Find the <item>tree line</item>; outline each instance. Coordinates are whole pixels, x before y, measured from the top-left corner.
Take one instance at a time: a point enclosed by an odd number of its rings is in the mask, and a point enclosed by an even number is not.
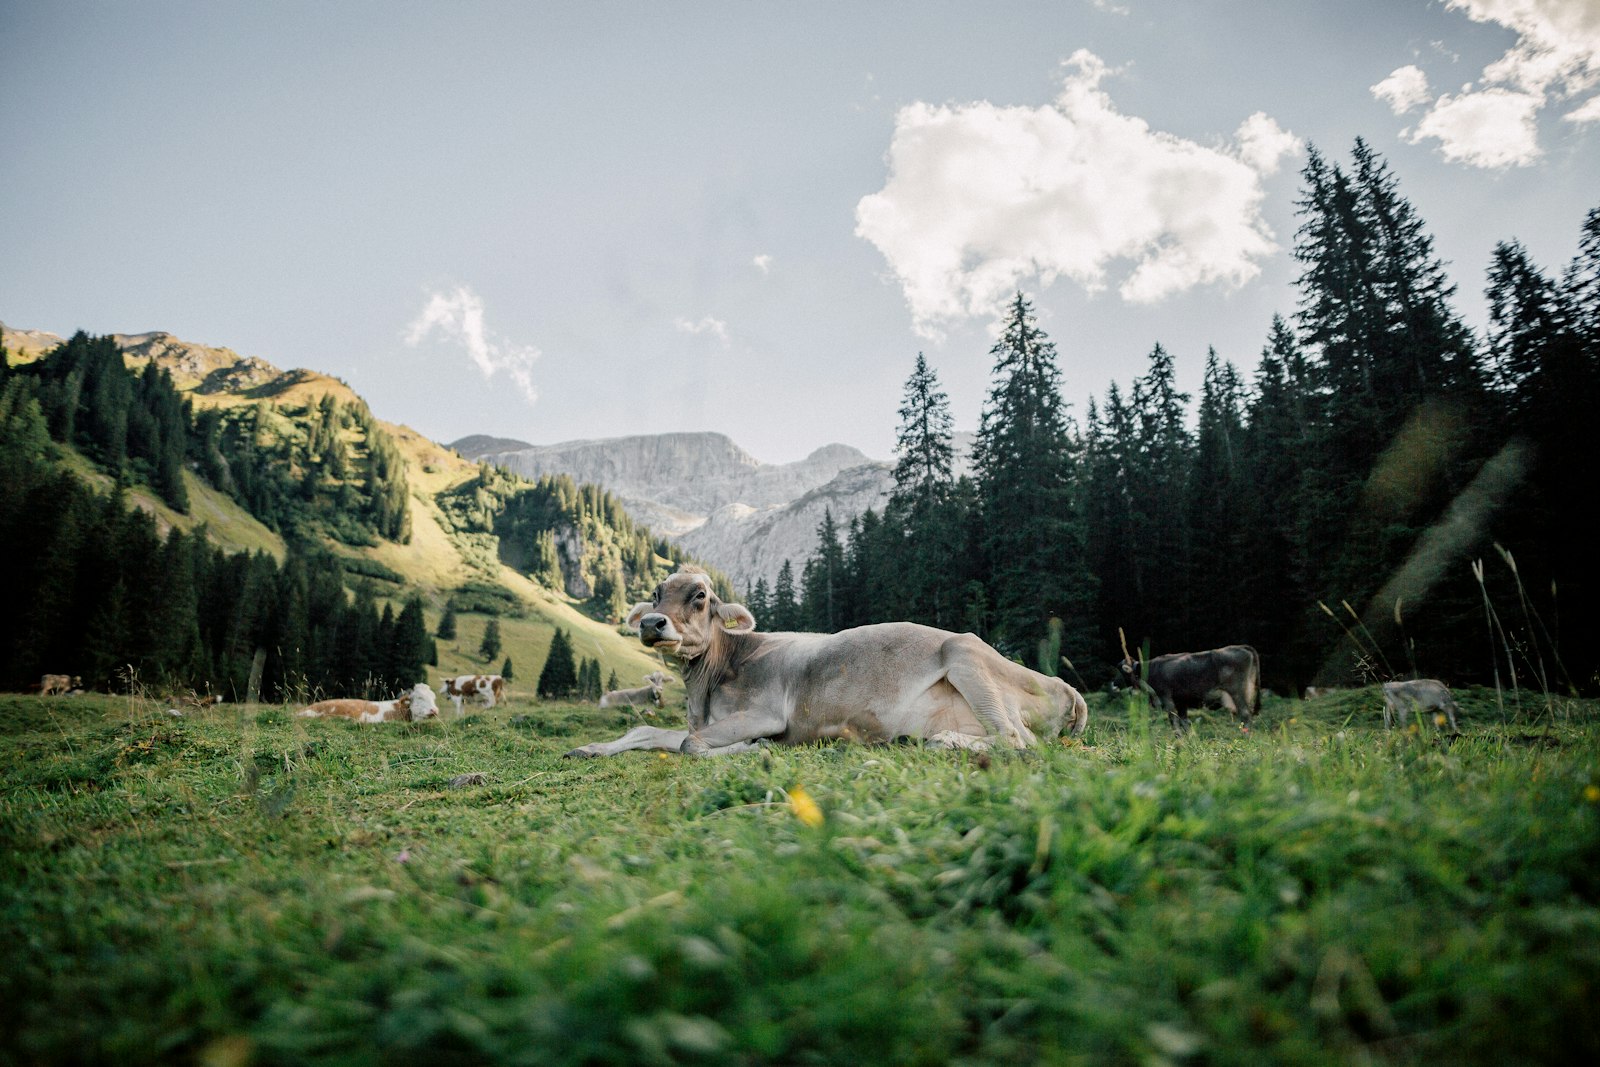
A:
[[[418,597],[409,598],[399,612],[379,603],[372,583],[358,582],[354,599],[346,595],[346,570],[329,553],[293,547],[282,565],[265,553],[231,555],[208,543],[203,531],[159,533],[153,516],[129,505],[120,486],[101,495],[59,465],[37,378],[12,373],[0,385],[0,534],[11,577],[12,609],[0,616],[0,685],[22,689],[47,672],[80,675],[88,687],[182,686],[240,701],[252,692],[269,701],[309,700],[327,696],[387,696],[425,678],[425,664],[437,658]]]
[[[1252,380],[1211,350],[1197,403],[1177,386],[1172,352],[1155,343],[1142,374],[1090,401],[1081,423],[1066,412],[1054,346],[1020,292],[1006,309],[968,475],[956,476],[948,397],[921,353],[904,388],[893,490],[885,506],[839,524],[825,514],[817,548],[797,575],[787,562],[772,587],[760,579],[746,596],[763,628],[828,630],[903,618],[981,635],[1011,656],[1097,687],[1120,655],[1119,628],[1157,654],[1245,641],[1260,649],[1268,684],[1285,688],[1419,673],[1486,682],[1504,660],[1556,690],[1595,686],[1600,563],[1588,548],[1584,421],[1600,397],[1600,208],[1583,218],[1576,256],[1558,278],[1545,273],[1515,240],[1496,245],[1487,271],[1488,327],[1479,337],[1463,323],[1426,226],[1379,155],[1357,139],[1347,166],[1310,151],[1298,204],[1296,313],[1273,318]]]

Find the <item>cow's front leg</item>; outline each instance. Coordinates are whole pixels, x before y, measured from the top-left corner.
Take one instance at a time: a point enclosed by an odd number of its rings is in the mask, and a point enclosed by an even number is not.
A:
[[[567,758],[580,758],[608,756],[624,751],[656,749],[666,751],[679,751],[689,734],[683,730],[672,730],[651,726],[638,726],[615,741],[589,744],[565,753]]]
[[[681,744],[680,751],[689,755],[721,754],[720,750],[742,743],[747,749],[756,741],[782,734],[788,726],[782,712],[740,711],[717,720],[688,735]]]

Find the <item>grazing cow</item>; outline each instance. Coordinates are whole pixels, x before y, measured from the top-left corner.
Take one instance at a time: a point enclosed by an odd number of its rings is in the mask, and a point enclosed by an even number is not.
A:
[[[1449,689],[1440,681],[1431,678],[1419,680],[1385,682],[1383,686],[1385,728],[1392,727],[1394,717],[1398,714],[1400,725],[1404,728],[1413,706],[1420,712],[1430,710],[1445,713],[1453,733],[1459,733],[1456,714],[1457,706]]]
[[[1208,699],[1217,699],[1229,710],[1242,716],[1244,728],[1248,729],[1253,715],[1259,713],[1259,688],[1260,660],[1255,648],[1247,645],[1231,645],[1203,652],[1170,654],[1155,657],[1148,663],[1145,678],[1141,681],[1137,664],[1128,653],[1125,642],[1121,671],[1128,684],[1142,688],[1165,710],[1175,731],[1181,734],[1189,728],[1188,710],[1205,705]]]
[[[41,677],[40,690],[41,695],[65,694],[72,690],[81,690],[82,684],[80,676],[70,676],[63,674],[46,674]]]
[[[658,586],[651,602],[636,604],[627,619],[647,647],[660,649],[681,662],[688,696],[686,731],[640,725],[613,742],[588,744],[567,754],[574,757],[605,756],[632,749],[659,749],[695,755],[724,754],[746,750],[765,740],[787,745],[837,738],[871,741],[918,737],[938,747],[985,749],[995,744],[1022,749],[1065,728],[1081,734],[1088,717],[1083,697],[1066,683],[1011,662],[972,634],[956,634],[908,622],[881,623],[835,633],[755,633],[756,620],[743,605],[721,603],[704,571],[686,565]]]
[[[297,713],[299,717],[346,717],[361,723],[420,721],[437,717],[438,709],[433,690],[425,683],[417,683],[410,692],[396,699],[376,702],[358,699],[335,699],[318,702]]]
[[[502,675],[464,675],[443,679],[443,693],[454,702],[456,715],[462,715],[462,702],[465,697],[475,695],[480,698],[486,708],[492,708],[504,700],[504,681]]]
[[[640,688],[612,691],[604,694],[600,699],[599,706],[605,708],[616,706],[643,706],[651,704],[659,708],[663,703],[662,696],[663,690],[668,678],[662,671],[657,671],[645,677],[646,686]]]

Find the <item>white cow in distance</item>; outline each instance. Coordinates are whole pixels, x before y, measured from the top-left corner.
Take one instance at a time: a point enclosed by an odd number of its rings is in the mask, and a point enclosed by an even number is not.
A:
[[[417,683],[409,693],[388,701],[373,701],[358,699],[336,699],[321,701],[299,711],[297,716],[309,718],[344,717],[362,723],[421,721],[434,718],[439,714],[433,690],[425,683]]]

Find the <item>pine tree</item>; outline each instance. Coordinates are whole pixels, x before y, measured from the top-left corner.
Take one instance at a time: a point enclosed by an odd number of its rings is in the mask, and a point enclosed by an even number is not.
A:
[[[912,515],[925,510],[946,496],[951,488],[953,459],[952,422],[948,398],[939,385],[937,376],[920,351],[911,375],[906,384],[902,404],[898,411],[900,421],[897,436],[893,497],[899,499]]]
[[[772,618],[771,596],[765,577],[759,577],[745,598],[745,605],[752,614],[759,629],[771,628]]]
[[[512,659],[508,656],[503,663],[499,673],[506,682],[511,682],[514,678]]]
[[[781,566],[773,594],[771,607],[772,621],[771,629],[777,631],[787,631],[798,629],[800,625],[799,608],[796,596],[795,583],[792,565],[787,558]]]
[[[934,625],[953,625],[950,592],[956,541],[951,535],[951,495],[954,487],[952,422],[947,395],[941,390],[936,376],[921,353],[906,385],[897,434],[898,461],[894,473],[895,485],[884,513],[883,547],[893,547],[861,575],[860,584],[875,586],[883,599],[869,602],[889,610],[895,616]],[[868,537],[862,547],[878,543],[880,538]]]
[[[806,564],[802,586],[803,619],[806,628],[817,632],[832,633],[840,629],[841,586],[845,580],[845,558],[837,527],[830,508],[825,508],[823,519],[817,528],[818,546],[811,560]]]
[[[620,689],[620,681],[614,669],[609,672],[604,686],[605,692],[612,692]]]
[[[421,596],[413,594],[406,602],[396,621],[394,636],[391,682],[398,689],[408,688],[426,679],[425,661],[429,658],[430,647]]]
[[[501,635],[499,623],[497,618],[490,618],[486,626],[479,650],[479,657],[487,662],[498,656],[501,651]]]
[[[1184,511],[1191,542],[1190,568],[1186,593],[1193,607],[1180,647],[1212,648],[1235,641],[1240,621],[1237,572],[1244,544],[1243,514],[1246,507],[1242,449],[1243,443],[1242,387],[1232,363],[1220,362],[1214,349],[1208,351],[1199,408],[1197,434]]]
[[[447,602],[445,610],[438,624],[436,635],[439,639],[450,640],[455,639],[457,632],[457,616],[453,605]]]
[[[982,415],[973,456],[982,511],[982,546],[989,576],[987,595],[991,639],[1000,649],[1024,656],[1045,635],[1050,618],[1061,617],[1067,625],[1066,647],[1070,650],[1090,644],[1087,619],[1095,584],[1086,564],[1081,518],[1074,495],[1076,448],[1061,398],[1054,345],[1036,324],[1031,307],[1019,291],[1011,304],[1000,338],[990,350],[995,359],[994,380]]]
[[[537,695],[543,699],[563,699],[572,695],[578,685],[577,668],[570,639],[564,629],[557,628],[553,636],[550,648],[536,686]]]

